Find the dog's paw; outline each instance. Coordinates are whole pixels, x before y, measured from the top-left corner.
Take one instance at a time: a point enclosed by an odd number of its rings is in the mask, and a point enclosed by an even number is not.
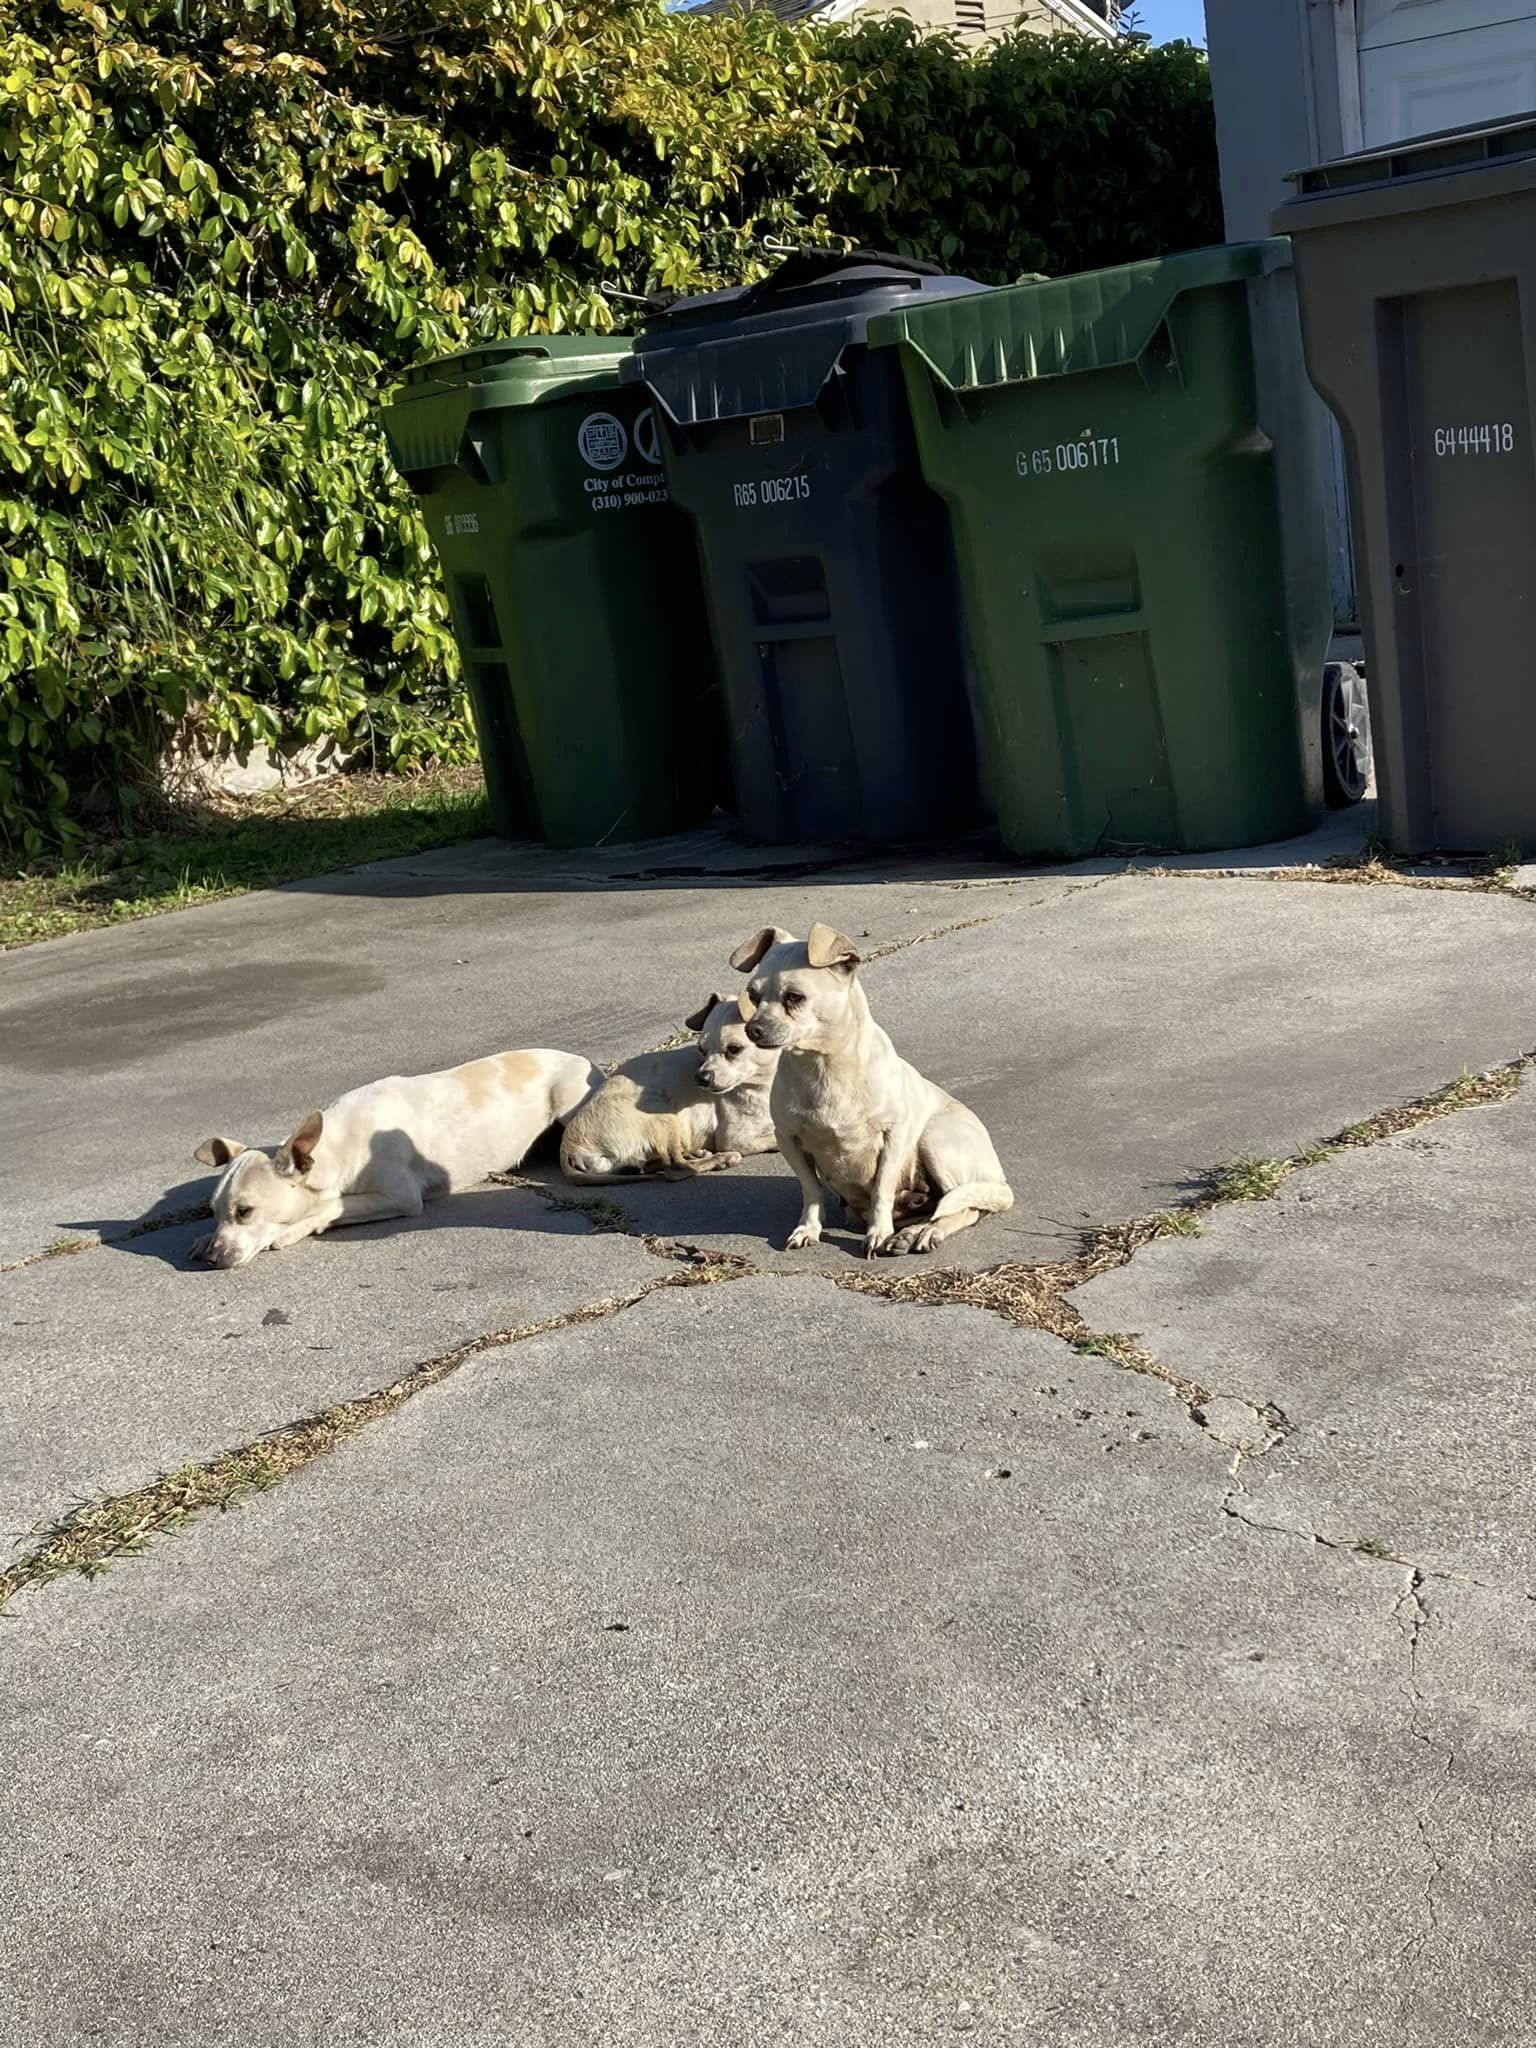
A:
[[[879,1248],[882,1256],[893,1256],[928,1253],[933,1250],[938,1240],[931,1224],[908,1225],[886,1238]]]
[[[881,1229],[871,1228],[865,1230],[863,1242],[863,1255],[867,1260],[885,1254],[890,1248],[892,1240],[887,1232]]]
[[[800,1225],[790,1235],[785,1244],[785,1250],[797,1250],[811,1247],[819,1243],[821,1238],[820,1228],[816,1226]]]

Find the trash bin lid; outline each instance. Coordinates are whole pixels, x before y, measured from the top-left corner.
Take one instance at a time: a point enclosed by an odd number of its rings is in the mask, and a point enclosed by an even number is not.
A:
[[[1280,238],[1208,248],[1038,283],[1022,283],[978,296],[891,312],[871,323],[868,340],[873,348],[905,344],[913,348],[939,382],[958,392],[1097,371],[1138,362],[1178,297],[1187,292],[1244,281],[1290,266],[1289,244]]]
[[[632,347],[628,338],[560,335],[523,337],[486,343],[412,368],[390,402],[381,409],[380,420],[394,462],[408,479],[455,462],[469,424],[478,416],[598,392],[612,394],[619,385],[618,367]]]
[[[564,334],[527,336],[486,343],[411,368],[393,401],[396,406],[423,399],[468,394],[471,409],[494,409],[545,402],[591,388],[614,388],[619,363],[629,354],[633,342],[627,337]]]
[[[1271,227],[1286,234],[1527,191],[1536,186],[1536,115],[1526,114],[1496,122],[1449,129],[1371,150],[1358,152],[1286,174],[1297,193],[1271,214]]]
[[[676,301],[647,321],[624,372],[625,380],[642,379],[672,418],[681,424],[703,423],[810,406],[840,366],[845,349],[863,342],[870,319],[890,308],[913,301],[986,293],[980,281],[944,274],[931,265],[882,252],[810,250],[792,252],[771,275],[751,287]]]

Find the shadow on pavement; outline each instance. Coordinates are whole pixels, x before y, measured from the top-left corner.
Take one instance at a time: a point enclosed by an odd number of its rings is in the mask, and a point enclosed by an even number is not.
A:
[[[1268,845],[1198,854],[1107,852],[1071,862],[1031,861],[1011,854],[992,830],[931,841],[766,846],[743,843],[719,825],[660,840],[603,848],[558,850],[534,841],[510,842],[486,838],[319,875],[283,886],[308,893],[389,898],[516,891],[538,893],[722,888],[836,876],[844,880],[899,878],[912,883],[984,876],[1000,879],[1069,875],[1098,876],[1150,865],[1185,873],[1251,871],[1316,864],[1359,855],[1376,829],[1376,805],[1368,801],[1348,811],[1326,814],[1309,834]]]

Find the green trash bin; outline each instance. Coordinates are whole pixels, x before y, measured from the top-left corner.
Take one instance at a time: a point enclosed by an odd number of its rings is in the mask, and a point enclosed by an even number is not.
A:
[[[495,830],[507,838],[540,836],[557,846],[587,846],[659,836],[700,821],[720,797],[725,744],[692,527],[672,506],[661,466],[655,417],[643,388],[621,388],[618,367],[630,351],[630,341],[562,335],[495,343],[417,367],[382,416],[394,463],[419,497],[446,579],[457,640],[476,721]]]
[[[870,324],[870,347],[899,347],[924,473],[950,504],[976,665],[984,743],[1003,838],[1021,856],[1077,857],[1107,850],[1207,849],[1279,839],[1305,830],[1323,799],[1319,705],[1332,620],[1323,518],[1287,244],[1279,240],[1217,248],[902,310]]]

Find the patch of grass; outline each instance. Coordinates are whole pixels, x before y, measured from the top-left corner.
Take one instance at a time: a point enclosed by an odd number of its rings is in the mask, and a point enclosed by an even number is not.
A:
[[[1148,1220],[1157,1227],[1156,1234],[1161,1236],[1197,1237],[1203,1234],[1203,1222],[1199,1210],[1191,1208],[1171,1211],[1159,1211]]]
[[[1264,1201],[1272,1198],[1294,1170],[1292,1162],[1284,1158],[1265,1158],[1243,1155],[1216,1171],[1212,1185],[1212,1200],[1217,1203]]]
[[[1326,1162],[1332,1155],[1334,1142],[1314,1145],[1290,1156],[1267,1158],[1244,1155],[1215,1171],[1211,1178],[1209,1201],[1213,1204],[1266,1201],[1272,1198],[1295,1172]]]
[[[94,1243],[93,1239],[75,1237],[54,1239],[39,1255],[40,1259],[51,1259],[72,1255],[88,1248]]]
[[[1524,850],[1518,842],[1504,841],[1490,849],[1485,865],[1485,872],[1488,878],[1496,887],[1503,889],[1508,887],[1516,870],[1525,860]]]
[[[445,768],[414,776],[342,775],[302,791],[252,800],[236,817],[209,816],[153,833],[108,839],[89,846],[67,863],[0,866],[0,951],[107,924],[134,920],[383,858],[413,853],[482,834],[490,828],[479,769]]]

